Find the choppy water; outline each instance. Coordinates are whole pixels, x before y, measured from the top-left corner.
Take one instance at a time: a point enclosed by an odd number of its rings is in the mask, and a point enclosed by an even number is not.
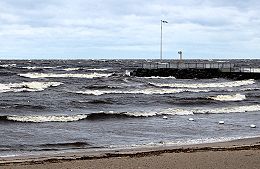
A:
[[[0,156],[7,156],[33,154],[37,153],[87,149],[118,148],[142,146],[155,146],[189,144],[220,141],[259,136],[260,132],[260,81],[252,79],[238,81],[223,79],[208,79],[204,80],[194,79],[183,80],[172,77],[166,78],[152,77],[148,78],[130,77],[128,72],[142,65],[141,60],[78,60],[70,61],[66,60],[10,61],[0,61],[0,150]],[[260,65],[260,60],[232,60],[242,65]],[[250,128],[250,124],[255,124],[257,128]],[[218,121],[225,121],[221,126]]]

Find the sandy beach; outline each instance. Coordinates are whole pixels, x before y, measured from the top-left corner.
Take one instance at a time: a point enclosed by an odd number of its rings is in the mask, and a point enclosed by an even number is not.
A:
[[[17,157],[7,158],[0,158],[0,169],[32,169],[36,168],[41,169],[50,169],[57,168],[61,169],[74,168],[81,169],[85,168],[96,169],[112,168],[113,169],[122,168],[126,169],[143,168],[155,169],[162,168],[177,168],[196,169],[194,168],[203,169],[217,168],[236,169],[260,169],[260,138],[253,138],[249,139],[245,139],[226,142],[205,144],[180,146],[134,149],[102,151],[98,152],[92,152],[69,153],[56,155],[44,156]]]

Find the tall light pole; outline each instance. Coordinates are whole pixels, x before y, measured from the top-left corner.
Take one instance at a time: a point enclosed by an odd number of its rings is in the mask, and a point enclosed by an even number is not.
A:
[[[167,21],[163,20],[161,20],[161,37],[160,50],[160,59],[162,62],[162,34],[163,26],[162,28],[163,23],[169,23]]]

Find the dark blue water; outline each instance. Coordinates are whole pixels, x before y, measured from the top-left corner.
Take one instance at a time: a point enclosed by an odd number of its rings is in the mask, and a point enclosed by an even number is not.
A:
[[[146,78],[130,77],[129,72],[142,65],[142,60],[59,60],[7,61],[0,61],[0,141],[0,156],[24,155],[42,153],[48,153],[66,151],[74,151],[88,149],[119,148],[143,146],[156,146],[190,144],[221,141],[259,136],[260,132],[260,81],[252,79],[239,81],[223,79],[188,79],[184,80],[172,78]],[[260,66],[260,60],[232,60],[231,62],[245,66]],[[255,124],[257,128],[250,128],[251,124]],[[224,124],[219,124],[219,121],[224,121]]]

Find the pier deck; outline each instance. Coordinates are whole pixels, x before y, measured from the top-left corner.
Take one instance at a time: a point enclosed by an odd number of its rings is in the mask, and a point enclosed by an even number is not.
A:
[[[141,77],[145,77],[158,76],[165,77],[172,76],[178,79],[192,79],[196,78],[201,79],[217,78],[240,79],[238,80],[245,79],[260,79],[260,68],[253,67],[249,66],[240,66],[233,63],[221,62],[208,62],[204,63],[196,62],[163,62],[165,63],[159,62],[144,62],[141,67],[133,71],[130,75]]]

